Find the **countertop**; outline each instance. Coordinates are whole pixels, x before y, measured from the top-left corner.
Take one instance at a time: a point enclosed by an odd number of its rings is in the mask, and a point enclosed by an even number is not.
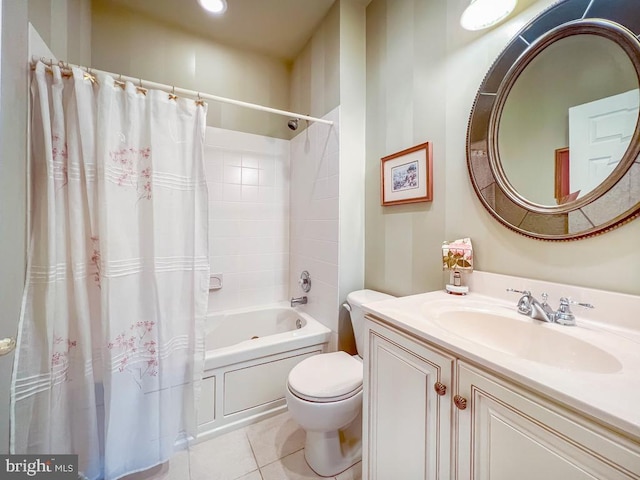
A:
[[[640,332],[618,327],[612,327],[584,319],[576,311],[577,326],[564,326],[536,321],[541,328],[560,329],[562,333],[591,344],[613,355],[620,364],[620,368],[610,373],[598,373],[562,368],[518,357],[474,342],[474,338],[465,338],[452,333],[429,319],[425,313],[425,303],[456,302],[461,306],[479,302],[517,315],[516,308],[517,297],[509,301],[472,292],[465,296],[454,296],[441,291],[426,293],[370,303],[362,306],[366,312],[389,325],[400,329],[419,339],[450,352],[459,358],[473,363],[580,412],[600,423],[624,434],[636,442],[640,442]],[[553,356],[555,351],[549,350],[548,355]],[[525,321],[532,321],[523,316]]]

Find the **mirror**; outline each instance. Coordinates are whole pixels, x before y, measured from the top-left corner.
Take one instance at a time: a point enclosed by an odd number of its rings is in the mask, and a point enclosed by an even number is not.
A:
[[[564,0],[550,7],[519,32],[494,63],[478,92],[471,115],[467,137],[467,160],[473,186],[482,203],[497,220],[518,233],[546,240],[568,240],[582,238],[601,233],[630,220],[640,213],[640,134],[638,105],[640,101],[640,44],[636,35],[640,27],[640,12],[636,13],[632,0],[616,0],[614,8],[604,0],[585,1]]]
[[[556,41],[539,54],[518,77],[507,97],[498,126],[498,148],[506,179],[520,195],[533,203],[549,206],[558,205],[567,196],[573,194],[578,198],[591,191],[606,179],[620,161],[628,148],[638,119],[638,80],[632,63],[622,48],[609,39],[594,35],[576,35]],[[556,151],[566,148],[566,189],[556,188]]]

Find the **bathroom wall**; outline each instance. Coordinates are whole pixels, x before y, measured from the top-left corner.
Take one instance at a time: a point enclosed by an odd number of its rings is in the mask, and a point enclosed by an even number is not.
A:
[[[353,352],[355,348],[349,315],[340,306],[350,292],[364,287],[364,192],[366,87],[365,43],[366,37],[366,7],[370,0],[337,0],[310,40],[295,60],[292,72],[292,108],[297,111],[308,112],[316,116],[322,116],[339,105],[340,123],[333,126],[339,138],[337,165],[340,178],[332,172],[329,185],[338,195],[335,230],[323,232],[320,240],[334,242],[337,249],[337,271],[331,273],[336,276],[335,280],[324,285],[322,313],[316,307],[310,306],[339,337],[338,345],[342,349]],[[312,185],[316,179],[313,175],[303,180],[305,185]],[[328,286],[336,291],[335,295],[324,297],[324,293],[329,291]],[[292,280],[297,281],[298,272],[292,267]],[[291,164],[293,169],[298,163],[292,153]],[[294,188],[292,186],[292,209],[295,204]],[[294,291],[298,290],[294,281],[290,286]],[[317,301],[312,294],[310,300]],[[329,115],[334,116],[334,109]]]
[[[459,27],[460,15],[469,2],[465,0],[373,0],[367,9],[367,161],[366,184],[366,286],[399,294],[407,294],[442,288],[444,281],[440,265],[440,242],[470,235],[474,244],[476,269],[640,295],[640,250],[636,247],[640,234],[640,221],[636,220],[604,235],[574,242],[543,242],[527,238],[512,232],[493,219],[477,199],[467,175],[465,146],[468,117],[479,85],[493,62],[515,33],[530,20],[554,2],[550,0],[521,0],[515,14],[506,22],[488,31],[468,32]],[[381,157],[424,141],[433,141],[434,165],[434,201],[429,204],[383,208],[379,206],[379,163]]]
[[[334,332],[338,332],[339,224],[339,153],[340,109],[336,108],[323,117],[334,122],[332,126],[318,123],[314,123],[291,140],[291,244],[290,273],[289,277],[290,295],[296,297],[307,295],[309,300],[304,309]],[[304,293],[297,283],[302,270],[306,270],[311,274],[312,288],[308,294]]]
[[[297,287],[298,269],[294,268],[294,258],[304,265],[306,253],[300,256],[294,255],[294,249],[302,248],[297,241],[319,241],[331,243],[332,252],[311,252],[311,256],[319,255],[322,288],[320,298],[316,298],[315,283],[311,293],[309,309],[338,335],[338,346],[348,351],[355,349],[349,316],[341,306],[349,292],[363,288],[364,282],[364,206],[365,116],[366,108],[365,85],[366,67],[365,63],[366,9],[369,0],[338,0],[329,12],[310,40],[295,60],[292,71],[292,109],[321,117],[328,113],[328,118],[338,117],[336,108],[339,104],[339,121],[333,126],[332,133],[335,137],[337,152],[330,151],[328,185],[332,195],[336,195],[330,219],[331,228],[325,231],[306,232],[294,238],[299,232],[292,230],[292,252],[291,287],[294,295],[299,297],[300,291]],[[325,191],[325,159],[322,155],[314,157],[292,142],[292,210],[302,198],[302,212],[307,207],[315,208],[315,199],[306,198],[305,188],[309,187],[316,195]],[[293,176],[300,165],[319,164],[319,171],[306,171],[294,181]],[[313,125],[314,130],[322,139],[327,127]],[[303,213],[297,213],[291,217],[293,223],[305,218]],[[301,132],[294,141],[300,142],[303,137]],[[304,185],[297,190],[298,179]],[[301,159],[296,158],[297,152],[302,152]],[[310,223],[315,224],[318,219],[312,218]],[[313,279],[316,272],[310,270]]]
[[[56,53],[82,59],[86,53],[84,45],[89,43],[87,36],[90,27],[85,0],[31,0],[27,1],[3,0],[0,4],[2,9],[0,87],[0,200],[0,237],[2,241],[0,252],[0,303],[4,312],[0,318],[0,338],[15,336],[20,309],[26,264],[27,236],[26,232],[27,208],[26,162],[28,141],[27,137],[28,61],[28,24],[32,17],[39,14],[39,25],[61,25],[64,21],[64,27],[49,31],[49,41],[55,36]],[[9,411],[9,385],[13,355],[0,356],[0,419],[0,452],[8,453],[8,424],[9,416],[3,413]]]
[[[26,64],[28,44],[27,21],[28,11],[26,3],[9,0],[1,0],[1,16],[0,93],[0,207],[0,236],[2,243],[0,250],[0,304],[2,308],[0,319],[0,338],[15,336],[20,309],[25,270],[26,240],[26,177],[27,73]],[[10,383],[13,355],[0,356],[0,435],[0,452],[8,454]]]
[[[223,285],[221,289],[210,291],[209,312],[281,302],[288,298],[289,266],[289,141],[285,140],[211,127],[207,127],[205,142],[205,161],[207,182],[209,193],[209,222],[210,272],[223,274]]]
[[[291,110],[320,118],[339,105],[340,101],[340,8],[341,0],[337,0],[310,39],[295,59],[291,71],[291,83],[290,106]]]
[[[366,214],[365,282],[367,287],[397,295],[405,295],[440,288],[440,246],[445,237],[445,217],[449,211],[446,194],[449,183],[445,171],[449,160],[446,128],[448,112],[446,98],[448,88],[445,67],[447,63],[447,8],[450,3],[433,0],[373,0],[367,9],[367,51]],[[433,202],[389,207],[380,207],[380,158],[427,141],[432,142],[433,152]],[[456,173],[457,183],[467,186],[466,167]]]
[[[126,9],[94,0],[92,11],[92,64],[95,68],[234,99],[289,110],[290,66],[283,60],[230,47],[155,20]],[[281,116],[216,102],[209,101],[207,124],[211,126],[280,138],[291,138],[291,133],[286,124],[286,120]]]
[[[83,65],[91,65],[91,0],[28,0],[28,7],[29,20],[56,57],[67,62]]]

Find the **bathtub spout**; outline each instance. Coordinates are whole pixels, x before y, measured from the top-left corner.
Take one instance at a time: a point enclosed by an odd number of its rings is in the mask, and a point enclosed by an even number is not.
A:
[[[290,303],[291,307],[293,307],[297,305],[300,305],[307,304],[307,296],[301,296],[303,297],[293,298],[292,296]]]

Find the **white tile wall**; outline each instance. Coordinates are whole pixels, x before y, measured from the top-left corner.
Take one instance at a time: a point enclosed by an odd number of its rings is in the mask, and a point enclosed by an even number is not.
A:
[[[209,194],[209,232],[211,273],[224,273],[223,289],[209,292],[209,312],[268,304],[303,295],[298,283],[300,271],[308,270],[312,277],[312,287],[305,310],[334,331],[338,332],[339,296],[338,290],[339,226],[339,152],[338,133],[339,108],[324,117],[334,121],[334,126],[314,123],[290,141],[210,127],[206,127],[205,162]]]
[[[339,300],[338,296],[339,222],[339,124],[339,107],[328,113],[324,118],[335,121],[333,126],[315,123],[291,140],[291,206],[290,295],[298,297],[304,294],[298,285],[299,274],[304,270],[308,270],[312,279],[312,289],[307,295],[309,303],[303,308],[310,314],[337,333],[338,329]]]
[[[224,273],[223,289],[209,292],[209,312],[260,305],[283,301],[288,298],[289,266],[289,141],[211,127],[207,127],[205,143],[205,164],[209,195],[209,232],[211,273]]]

